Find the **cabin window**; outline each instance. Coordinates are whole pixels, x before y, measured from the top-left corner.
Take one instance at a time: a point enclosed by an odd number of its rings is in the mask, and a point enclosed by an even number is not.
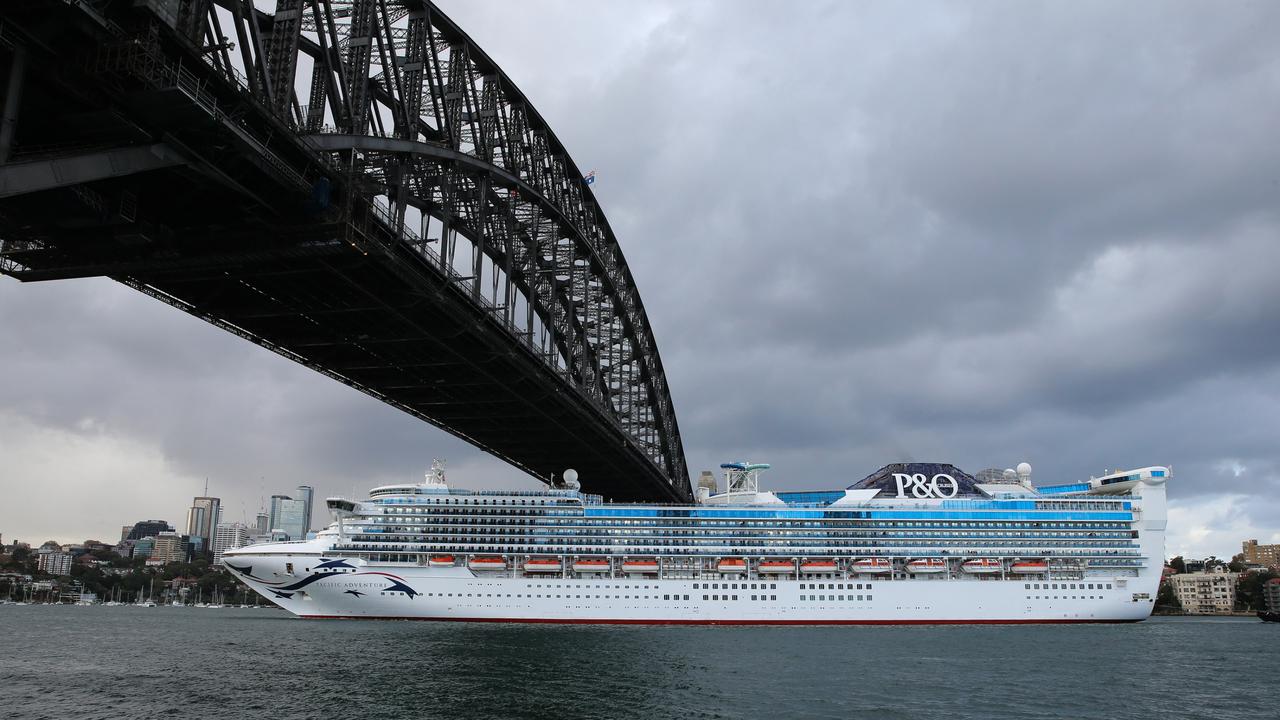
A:
[[[292,574],[294,572],[292,563],[286,563],[286,573]]]

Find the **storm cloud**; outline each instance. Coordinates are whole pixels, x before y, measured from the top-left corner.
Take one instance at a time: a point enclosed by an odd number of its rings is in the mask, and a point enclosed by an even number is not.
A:
[[[846,485],[890,461],[950,461],[971,471],[1030,460],[1038,482],[1069,481],[1114,467],[1173,465],[1170,553],[1230,555],[1244,538],[1280,539],[1280,143],[1275,142],[1280,110],[1280,5],[1192,3],[446,3],[441,5],[519,84],[584,169],[597,169],[596,193],[632,266],[662,351],[692,471],[739,458],[773,462],[772,486],[797,489]],[[178,521],[206,478],[233,520],[255,511],[262,497],[308,482],[323,496],[417,476],[435,455],[450,458],[453,481],[482,486],[530,486],[534,482],[439,431],[106,279],[23,285],[3,277],[0,281],[0,487],[0,532],[27,540],[108,538],[123,524],[154,516]]]

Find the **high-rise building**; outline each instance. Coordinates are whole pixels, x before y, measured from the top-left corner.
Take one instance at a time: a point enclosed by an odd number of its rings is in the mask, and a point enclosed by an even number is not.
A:
[[[215,528],[220,521],[221,511],[219,498],[201,496],[193,498],[193,503],[188,512],[186,534],[193,538],[199,538],[202,551],[206,553],[211,546]]]
[[[304,519],[304,504],[302,500],[296,500],[284,495],[272,495],[271,502],[269,523],[271,532],[281,531],[291,540],[300,540],[305,538]]]
[[[155,536],[148,536],[140,539],[134,542],[132,549],[132,557],[139,558],[149,558],[153,550],[155,542]]]
[[[73,557],[71,553],[65,552],[56,543],[46,542],[37,551],[37,566],[39,571],[50,575],[61,576],[70,574]]]
[[[306,485],[299,485],[297,489],[300,496],[299,500],[303,503],[303,520],[302,531],[299,537],[293,539],[305,539],[307,534],[312,528],[313,487]]]
[[[256,535],[265,535],[269,533],[270,529],[269,517],[268,513],[260,512],[256,514],[255,523]]]
[[[288,496],[284,495],[272,495],[270,499],[268,510],[268,534],[277,527],[282,501],[292,499]]]
[[[146,520],[138,522],[131,526],[125,526],[122,530],[122,540],[138,540],[144,537],[150,537],[155,536],[163,532],[172,532],[175,530],[167,521],[153,520]]]
[[[181,562],[187,560],[188,538],[175,532],[164,532],[155,536],[154,544],[148,559],[149,563],[160,564],[174,562]]]
[[[1263,565],[1269,567],[1280,567],[1280,544],[1273,544],[1261,545],[1255,539],[1242,542],[1243,562]]]
[[[243,547],[248,544],[249,528],[242,523],[220,523],[215,530],[215,535],[212,547],[214,562],[220,562],[225,550]]]

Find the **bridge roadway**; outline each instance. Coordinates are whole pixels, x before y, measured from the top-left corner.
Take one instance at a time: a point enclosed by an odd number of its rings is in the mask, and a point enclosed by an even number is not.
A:
[[[26,282],[106,275],[425,420],[546,481],[566,468],[577,468],[585,490],[622,500],[687,501],[690,485],[661,362],[640,299],[612,232],[569,156],[524,97],[468,37],[427,2],[280,1],[275,14],[258,11],[247,1],[47,2],[8,4],[0,12],[0,81],[6,81],[0,139],[0,271]]]

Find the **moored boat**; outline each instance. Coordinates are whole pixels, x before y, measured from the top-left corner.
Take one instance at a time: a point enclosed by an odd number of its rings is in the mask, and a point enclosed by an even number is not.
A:
[[[548,573],[558,573],[562,570],[563,566],[562,562],[556,558],[532,558],[523,564],[525,572]]]
[[[497,556],[478,556],[472,558],[468,563],[469,570],[478,571],[499,571],[506,570],[507,566],[505,558]]]
[[[722,574],[742,574],[746,572],[746,563],[744,559],[740,558],[726,558],[720,560],[717,564],[717,570]]]
[[[656,559],[629,559],[622,562],[622,572],[632,574],[641,574],[656,573],[660,570]]]
[[[916,574],[938,574],[947,571],[947,564],[945,560],[938,558],[924,558],[910,561],[906,565],[907,571]]]
[[[857,560],[851,564],[851,568],[855,573],[870,574],[890,574],[892,571],[892,565],[891,561],[885,558],[867,558]]]
[[[1000,574],[1002,571],[1002,564],[999,560],[988,558],[976,558],[964,562],[961,567],[964,572],[972,574]]]
[[[580,558],[574,562],[572,568],[575,573],[607,573],[610,569],[610,564],[607,559],[585,558]]]

